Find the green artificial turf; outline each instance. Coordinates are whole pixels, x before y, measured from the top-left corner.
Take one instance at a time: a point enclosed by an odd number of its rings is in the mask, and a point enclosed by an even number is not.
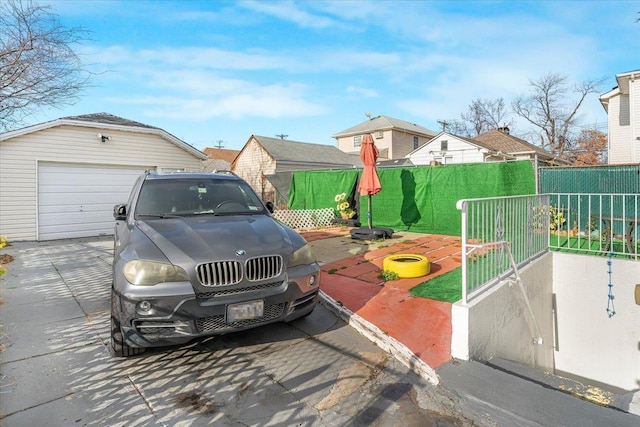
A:
[[[573,253],[589,253],[593,255],[600,255],[605,256],[609,254],[609,251],[604,251],[605,243],[595,239],[562,236],[551,234],[550,237],[550,241],[551,249],[555,251]],[[620,258],[633,258],[633,255],[629,254],[621,254],[620,252],[627,252],[626,242],[618,239],[614,239],[612,245],[613,252],[617,252],[613,257]],[[640,252],[640,245],[636,245],[636,253]]]
[[[411,295],[441,301],[453,303],[461,299],[462,295],[461,286],[462,288],[462,271],[461,267],[456,268],[456,269],[422,283],[409,290]]]

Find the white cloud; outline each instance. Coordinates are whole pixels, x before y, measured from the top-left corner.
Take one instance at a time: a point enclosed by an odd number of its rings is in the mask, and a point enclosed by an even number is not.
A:
[[[378,91],[369,88],[350,86],[348,86],[346,92],[347,90],[347,93],[355,95],[359,97],[361,96],[367,98],[374,98],[379,97],[379,95]]]
[[[306,100],[300,96],[305,91],[301,85],[273,85],[261,87],[257,85],[245,82],[243,87],[238,86],[233,89],[214,94],[195,96],[158,96],[110,97],[108,101],[116,104],[137,105],[147,116],[175,119],[207,120],[213,118],[229,118],[237,120],[250,117],[274,118],[311,116],[324,113],[325,109],[320,105]]]
[[[244,1],[237,4],[240,6],[249,10],[265,14],[279,19],[285,21],[291,22],[300,27],[318,29],[323,29],[334,26],[337,24],[334,20],[328,17],[310,13],[304,10],[304,7],[298,7],[298,4],[292,1],[275,2],[257,1]]]

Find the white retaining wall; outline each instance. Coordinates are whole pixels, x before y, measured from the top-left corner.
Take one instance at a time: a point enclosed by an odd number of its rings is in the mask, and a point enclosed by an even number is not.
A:
[[[553,288],[556,296],[558,336],[556,340],[555,363],[556,370],[591,379],[627,390],[640,389],[640,306],[635,304],[634,295],[635,285],[640,283],[640,262],[612,258],[611,279],[616,314],[609,318],[607,312],[609,276],[607,262],[608,258],[584,255],[573,255],[554,251]]]
[[[495,357],[514,361],[549,371],[553,370],[553,354],[552,293],[552,255],[549,253],[523,268],[520,273],[527,296],[543,338],[543,343],[539,344],[533,340],[538,337],[519,285],[515,284],[511,285],[505,282],[475,298],[466,305],[459,302],[452,305],[452,357],[467,360],[471,359],[485,361]]]
[[[521,271],[521,276],[545,343],[539,345],[532,342],[533,331],[532,324],[518,286],[503,283],[464,306],[460,301],[452,306],[452,357],[485,361],[497,357],[537,367],[547,372],[572,375],[627,390],[640,390],[640,306],[635,304],[634,293],[636,284],[640,284],[640,262],[612,258],[611,279],[616,314],[609,318],[606,310],[609,290],[608,257],[550,252]]]

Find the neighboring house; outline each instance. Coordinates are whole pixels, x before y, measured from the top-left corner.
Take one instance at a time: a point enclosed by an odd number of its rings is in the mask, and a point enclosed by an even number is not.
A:
[[[512,160],[531,160],[545,165],[554,164],[567,164],[564,160],[555,158],[547,151],[510,134],[508,128],[501,128],[497,130],[490,130],[472,139],[448,133],[443,131],[425,144],[407,155],[413,164],[418,165],[449,164],[489,162]]]
[[[516,160],[531,160],[539,164],[547,166],[552,165],[567,165],[569,161],[560,157],[554,156],[549,152],[542,148],[510,134],[508,126],[487,131],[473,138],[473,140],[498,153],[505,153],[511,156]],[[488,158],[493,162],[497,157],[500,161],[502,156],[494,154]]]
[[[201,151],[208,156],[208,160],[204,162],[203,170],[206,172],[220,171],[225,170],[231,170],[231,165],[236,157],[240,152],[239,150],[235,150],[214,148],[207,147]]]
[[[381,115],[370,119],[357,125],[331,136],[337,140],[337,146],[342,152],[358,154],[360,149],[362,138],[365,134],[372,134],[374,141],[380,152],[379,158],[384,159],[400,159],[432,139],[436,133],[419,125],[393,118]]]
[[[608,115],[608,164],[617,164],[640,163],[640,70],[616,74],[617,86],[599,98],[601,103]]]
[[[145,170],[150,169],[161,171],[200,170],[207,156],[190,145],[161,129],[105,113],[70,116],[0,134],[0,234],[11,240],[45,240],[113,234],[114,223],[112,212],[114,204],[126,202],[135,179]]]
[[[406,157],[401,159],[385,159],[376,161],[376,167],[380,168],[391,167],[409,167],[414,165],[409,158]]]
[[[295,141],[252,135],[248,140],[232,164],[231,170],[249,183],[264,201],[275,201],[275,187],[266,177],[279,172],[288,172],[306,170],[339,169],[362,167],[362,163],[357,155],[349,155],[333,146]]]

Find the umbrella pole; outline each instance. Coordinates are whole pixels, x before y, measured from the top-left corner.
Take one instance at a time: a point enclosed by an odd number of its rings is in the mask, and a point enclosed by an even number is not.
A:
[[[368,225],[371,230],[372,227],[372,211],[371,213],[372,208],[371,199],[371,195],[368,195],[368,217],[367,215],[368,221]]]

